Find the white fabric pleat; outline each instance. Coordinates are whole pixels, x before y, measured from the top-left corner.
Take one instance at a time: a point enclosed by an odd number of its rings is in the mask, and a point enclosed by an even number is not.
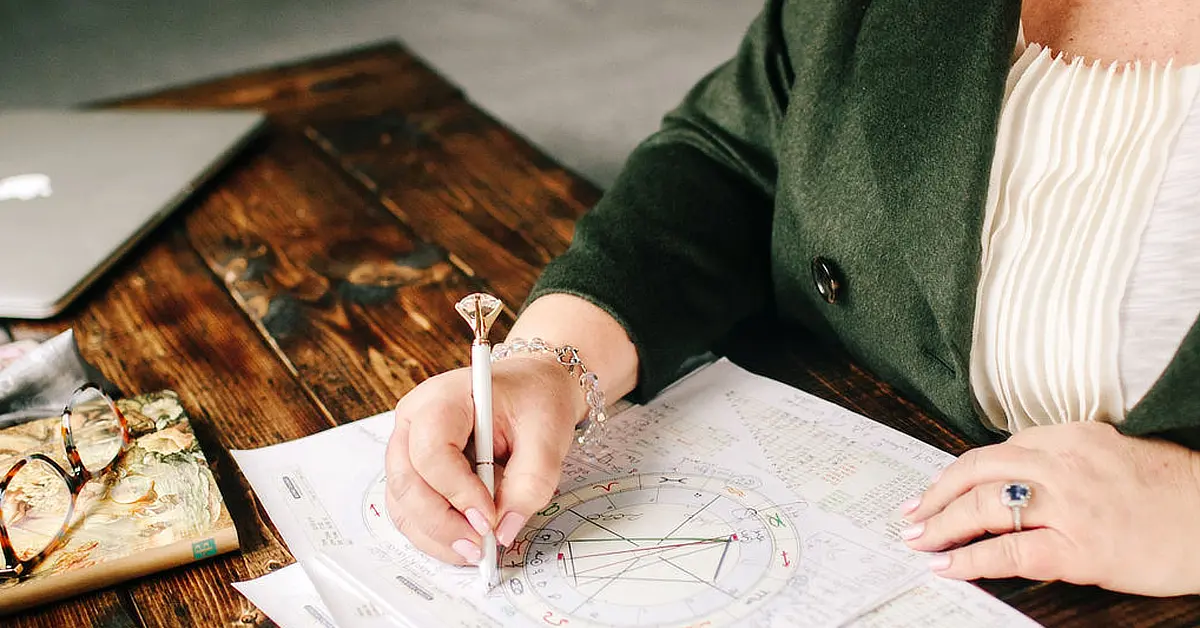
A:
[[[1200,137],[1200,128],[1188,127],[1200,83],[1200,65],[1181,68],[1156,63],[1104,64],[1065,60],[1039,45],[1020,45],[1010,72],[999,126],[982,234],[982,261],[971,358],[971,386],[984,412],[993,425],[1013,432],[1032,425],[1072,421],[1119,421],[1159,376],[1200,309],[1200,275],[1163,274],[1191,285],[1186,297],[1168,305],[1176,311],[1165,315],[1145,281],[1169,291],[1176,288],[1153,275],[1165,266],[1200,272],[1200,256],[1185,244],[1172,247],[1171,227],[1153,217],[1187,221],[1200,237],[1200,207],[1188,203],[1184,190],[1191,189],[1193,201],[1200,193],[1200,145],[1195,148],[1197,162],[1171,155],[1177,139]],[[1155,205],[1166,203],[1171,211],[1164,215]]]

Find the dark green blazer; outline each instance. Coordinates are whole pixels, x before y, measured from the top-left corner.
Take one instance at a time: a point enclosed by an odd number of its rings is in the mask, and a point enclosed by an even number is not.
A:
[[[702,80],[655,133],[633,152],[621,174],[596,207],[580,220],[570,249],[547,267],[530,297],[561,291],[589,299],[613,315],[631,335],[641,358],[638,397],[649,397],[678,376],[684,360],[704,351],[739,320],[766,308],[838,340],[862,364],[978,442],[1000,439],[981,415],[971,392],[968,368],[981,249],[981,229],[999,114],[1019,24],[1020,0],[770,0],[748,32],[735,58]],[[1159,434],[1200,447],[1200,333],[1194,325],[1167,370],[1118,427],[1129,434]],[[814,286],[813,258],[826,260],[842,281],[834,304],[828,303]]]

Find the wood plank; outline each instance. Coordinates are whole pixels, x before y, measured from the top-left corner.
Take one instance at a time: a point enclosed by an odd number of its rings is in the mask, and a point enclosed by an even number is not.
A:
[[[453,310],[453,303],[480,286],[448,262],[446,251],[416,238],[387,211],[334,168],[300,135],[282,129],[251,165],[233,174],[221,191],[187,219],[188,238],[267,341],[338,421],[354,420],[392,408],[397,399],[426,377],[469,362],[470,330]]]
[[[143,392],[169,387],[179,392],[239,531],[242,551],[125,585],[147,626],[234,624],[250,617],[253,623],[263,619],[228,583],[261,575],[292,560],[259,510],[247,484],[226,452],[231,448],[249,448],[281,442],[314,433],[331,425],[329,417],[313,404],[310,396],[258,337],[181,235],[180,220],[173,220],[152,237],[153,245],[140,247],[82,301],[87,304],[73,309],[57,321],[36,324],[14,323],[14,329],[74,326],[83,355],[125,392]],[[62,607],[77,607],[80,603],[64,602]]]
[[[114,590],[104,590],[86,594],[58,604],[32,609],[18,615],[0,618],[0,625],[16,628],[61,628],[67,626],[89,626],[107,628],[133,628],[143,626],[131,602],[123,602],[124,594]]]
[[[96,103],[95,106],[133,108],[214,108],[255,109],[269,113],[276,125],[298,125],[315,120],[377,114],[393,109],[408,111],[431,110],[462,99],[462,91],[438,75],[425,63],[396,42],[387,42],[323,57],[243,72],[233,76],[216,78],[163,91]]]
[[[400,117],[316,121],[311,126],[310,136],[341,166],[352,174],[419,235],[453,252],[464,271],[486,277],[501,298],[510,303],[522,303],[542,267],[565,249],[573,234],[574,223],[599,197],[598,189],[543,155],[511,131],[471,105],[467,100],[434,111],[406,112]]]
[[[1193,628],[1200,625],[1200,598],[1189,596],[1169,598],[1150,598],[1116,593],[1093,587],[1083,587],[1054,582],[1010,596],[1004,600],[1020,609],[1045,626],[1154,626],[1160,628]]]

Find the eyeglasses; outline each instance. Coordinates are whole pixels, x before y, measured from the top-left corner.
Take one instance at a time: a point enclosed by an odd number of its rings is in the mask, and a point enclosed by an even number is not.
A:
[[[96,385],[88,383],[78,388],[63,411],[60,432],[69,471],[46,454],[36,453],[18,459],[0,480],[0,546],[3,556],[0,579],[23,577],[62,541],[72,520],[77,497],[87,482],[112,470],[131,442],[127,421],[112,399]]]

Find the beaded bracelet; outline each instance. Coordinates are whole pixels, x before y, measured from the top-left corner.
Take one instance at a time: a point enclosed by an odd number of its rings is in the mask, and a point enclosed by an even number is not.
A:
[[[600,387],[598,377],[586,369],[576,348],[570,345],[554,346],[537,337],[530,340],[516,338],[493,346],[491,356],[493,362],[515,355],[533,355],[537,354],[554,355],[559,363],[567,369],[568,374],[574,376],[578,370],[578,381],[584,392],[588,410],[586,418],[576,425],[575,436],[576,442],[585,453],[593,457],[599,456],[604,451],[603,442],[605,440],[607,416],[605,406],[605,397]]]

